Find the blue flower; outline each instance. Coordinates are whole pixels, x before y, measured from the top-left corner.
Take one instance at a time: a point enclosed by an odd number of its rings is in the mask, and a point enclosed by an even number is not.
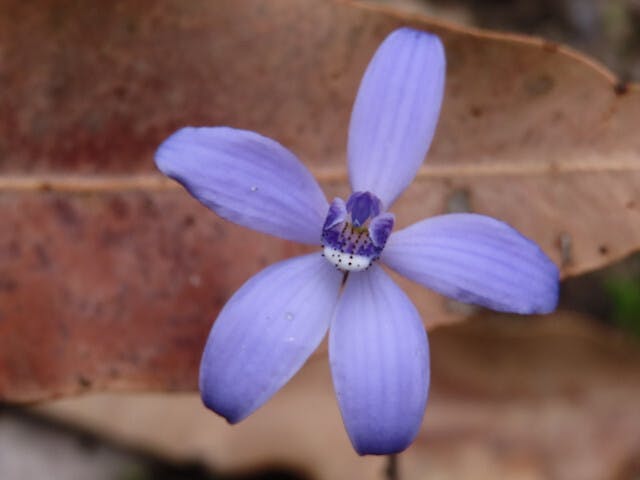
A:
[[[197,199],[228,221],[289,240],[322,246],[318,252],[275,263],[248,280],[230,299],[216,319],[205,348],[200,369],[200,389],[205,405],[235,424],[259,408],[301,368],[329,330],[329,362],[343,420],[355,450],[360,454],[387,454],[404,450],[417,434],[424,414],[429,384],[429,353],[426,333],[417,309],[379,264],[383,264],[408,278],[451,298],[501,311],[544,314],[556,308],[558,290],[558,270],[538,246],[501,221],[477,214],[450,214],[427,219],[393,233],[394,216],[386,211],[415,177],[433,137],[443,95],[445,68],[444,49],[438,37],[404,27],[391,34],[380,46],[365,72],[353,109],[348,138],[348,167],[353,194],[345,201],[337,198],[329,205],[317,182],[299,160],[279,143],[252,132],[223,127],[181,129],[164,142],[157,151],[156,164],[163,173],[179,182]]]

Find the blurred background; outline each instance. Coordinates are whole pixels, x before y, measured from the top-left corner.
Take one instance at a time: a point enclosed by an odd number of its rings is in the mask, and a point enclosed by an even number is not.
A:
[[[633,0],[562,0],[558,1],[496,0],[480,1],[398,0],[392,1],[380,0],[374,3],[391,5],[422,12],[462,24],[505,32],[516,32],[548,39],[569,45],[597,59],[609,67],[624,80],[638,80],[640,76],[640,60],[638,51],[640,42],[640,3]]]
[[[427,413],[425,435],[400,460],[400,478],[459,479],[640,479],[640,255],[633,254],[606,267],[563,281],[560,313],[547,318],[531,319],[483,313],[470,321],[436,328],[431,334],[435,386]],[[384,459],[359,459],[351,452],[339,419],[324,357],[313,358],[298,377],[248,424],[232,428],[205,412],[194,394],[93,394],[34,405],[0,404],[0,480],[63,479],[145,480],[151,479],[262,479],[383,478]],[[532,35],[568,45],[601,61],[619,77],[619,89],[624,92],[626,83],[640,81],[640,0],[511,0],[380,0],[372,3],[410,12],[419,12],[462,25]],[[10,39],[0,33],[0,69]],[[284,443],[291,454],[272,454],[271,443]],[[0,142],[0,165],[11,160]],[[296,435],[319,437],[296,446]],[[11,285],[0,277],[0,288],[10,292]],[[81,388],[91,388],[91,381],[78,378]],[[0,92],[7,105],[10,91]],[[335,445],[335,451],[325,451],[327,443]]]

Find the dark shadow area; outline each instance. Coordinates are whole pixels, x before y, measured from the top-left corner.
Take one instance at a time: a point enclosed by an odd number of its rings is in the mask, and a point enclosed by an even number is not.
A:
[[[103,465],[108,464],[118,470],[108,476],[114,480],[311,480],[309,476],[286,466],[276,465],[267,465],[260,469],[237,474],[226,474],[214,471],[202,464],[194,462],[179,463],[171,461],[139,448],[119,443],[91,432],[29,411],[19,407],[0,404],[0,445],[3,429],[8,436],[12,430],[19,427],[21,434],[44,440],[44,442],[34,441],[29,454],[29,463],[41,461],[38,457],[43,457],[45,466],[51,452],[42,450],[42,445],[56,444],[57,456],[63,457],[67,451],[76,458],[85,457],[87,463],[95,469],[96,474],[104,471]],[[6,473],[3,469],[3,474],[9,474],[11,480],[11,469]]]
[[[433,5],[439,8],[450,8],[454,6],[465,8],[471,13],[473,24],[480,27],[496,30],[523,33],[570,45],[577,49],[598,59],[619,75],[622,82],[640,80],[640,3],[632,0],[601,1],[597,0],[545,0],[539,1],[519,0],[422,0],[426,6]]]
[[[619,262],[605,268],[565,280],[562,284],[560,308],[586,314],[606,324],[620,328],[640,338],[640,253],[636,253]]]

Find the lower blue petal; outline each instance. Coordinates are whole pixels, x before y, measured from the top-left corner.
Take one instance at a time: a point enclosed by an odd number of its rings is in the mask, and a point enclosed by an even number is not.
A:
[[[212,329],[203,354],[200,370],[200,388],[203,401],[207,407],[226,418],[232,424],[243,419],[262,405],[296,373],[319,344],[327,331],[338,297],[341,275],[317,253],[284,261],[270,266],[247,281],[233,296],[220,313]]]
[[[336,310],[330,333],[329,350],[333,380],[343,420],[354,448],[360,454],[389,454],[402,451],[411,443],[420,428],[426,404],[429,382],[429,354],[426,332],[416,309],[406,295],[379,266],[373,265],[370,270],[350,276]]]

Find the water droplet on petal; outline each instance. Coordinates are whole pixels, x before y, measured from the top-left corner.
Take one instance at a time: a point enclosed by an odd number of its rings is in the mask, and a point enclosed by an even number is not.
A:
[[[251,186],[250,188],[251,192],[256,192],[258,189],[258,187],[256,186]]]
[[[286,320],[291,321],[295,318],[294,317],[293,313],[289,312],[286,312],[285,316]]]

